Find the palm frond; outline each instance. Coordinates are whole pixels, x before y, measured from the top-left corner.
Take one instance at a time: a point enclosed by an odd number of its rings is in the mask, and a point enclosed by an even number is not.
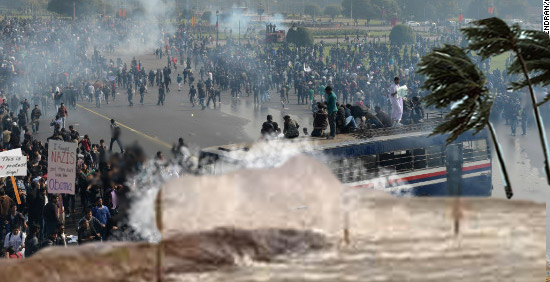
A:
[[[460,29],[465,36],[469,43],[468,49],[475,51],[484,59],[512,50],[514,46],[513,43],[519,36],[521,32],[521,28],[517,25],[510,27],[503,21],[495,17],[474,21],[472,26]]]
[[[518,41],[518,48],[523,57],[527,71],[531,74],[530,78],[533,85],[540,85],[545,86],[550,85],[550,38],[545,32],[534,30],[525,30],[522,34]],[[522,65],[520,61],[516,58],[508,68],[508,72],[511,74],[518,74],[523,73]],[[528,86],[528,81],[525,79],[520,81],[512,83],[512,89],[519,89]]]
[[[446,115],[447,121],[442,123],[434,130],[433,134],[451,133],[446,142],[451,143],[463,133],[472,129],[477,133],[487,125],[494,98],[489,92],[485,85],[486,77],[474,64],[462,48],[452,45],[445,45],[440,48],[434,48],[432,52],[423,57],[420,63],[418,72],[426,77],[423,88],[432,92],[422,100],[429,106],[434,106],[438,108],[446,108],[452,105],[452,110]]]

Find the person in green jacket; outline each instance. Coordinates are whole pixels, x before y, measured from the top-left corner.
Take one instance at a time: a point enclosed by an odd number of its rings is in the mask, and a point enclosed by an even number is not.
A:
[[[336,133],[336,114],[338,110],[336,104],[337,98],[333,91],[332,87],[328,85],[325,89],[327,105],[328,119],[329,121],[330,133],[327,139],[332,139],[335,137]]]

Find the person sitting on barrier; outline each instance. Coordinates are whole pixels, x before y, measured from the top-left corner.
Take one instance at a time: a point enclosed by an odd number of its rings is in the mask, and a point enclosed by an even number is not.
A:
[[[273,122],[273,120],[272,115],[267,115],[267,120],[262,124],[261,135],[265,137],[271,135],[278,135],[281,131],[281,130],[276,122]]]
[[[420,123],[424,121],[424,118],[425,112],[423,107],[418,96],[416,96],[412,98],[412,106],[411,117],[413,122],[416,123]]]
[[[381,121],[384,127],[392,127],[393,123],[391,118],[387,113],[383,112],[379,106],[375,106],[376,117]]]
[[[313,124],[313,130],[311,134],[311,136],[316,137],[323,137],[324,133],[328,126],[328,114],[326,111],[326,107],[324,104],[318,103],[317,102],[317,106],[318,110],[313,114],[314,119]]]
[[[298,123],[290,118],[290,116],[286,115],[284,117],[284,129],[283,131],[285,138],[291,139],[299,136],[299,127],[300,127]]]
[[[370,112],[370,107],[367,105],[366,104],[364,113],[365,123],[371,128],[383,128],[384,126],[381,120],[375,115]]]

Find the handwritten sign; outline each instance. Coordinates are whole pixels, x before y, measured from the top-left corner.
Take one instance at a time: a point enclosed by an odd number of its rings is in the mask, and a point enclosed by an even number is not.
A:
[[[0,177],[15,176],[26,176],[27,172],[27,157],[23,156],[20,149],[16,150],[12,150],[3,152],[0,153]]]
[[[76,165],[77,158],[76,151],[76,143],[57,141],[50,139],[48,149],[48,180],[47,185],[48,189],[48,193],[56,194],[60,194],[62,193],[74,195],[75,191]]]

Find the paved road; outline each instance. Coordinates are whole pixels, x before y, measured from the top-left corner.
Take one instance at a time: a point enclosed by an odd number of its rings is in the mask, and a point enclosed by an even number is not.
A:
[[[179,137],[183,137],[187,142],[198,149],[213,146],[252,141],[258,138],[260,127],[267,114],[272,114],[275,120],[282,124],[282,118],[286,113],[298,118],[298,122],[304,126],[311,124],[312,120],[308,106],[302,105],[296,105],[296,99],[283,111],[277,94],[273,90],[272,101],[261,107],[253,107],[253,97],[242,97],[238,99],[232,99],[228,91],[222,93],[222,103],[214,110],[212,103],[208,109],[202,111],[200,106],[191,107],[188,97],[189,86],[185,85],[180,92],[177,88],[176,79],[177,73],[173,70],[171,92],[167,94],[164,106],[157,106],[158,86],[149,87],[143,105],[139,105],[139,94],[133,97],[134,106],[129,106],[125,89],[119,89],[115,100],[96,108],[95,102],[79,101],[77,109],[70,109],[67,124],[74,124],[81,135],[89,134],[93,143],[99,143],[99,139],[104,139],[108,145],[110,140],[109,121],[112,118],[122,125],[122,141],[124,145],[131,144],[136,142],[142,146],[147,154],[151,156],[159,151],[169,154],[172,144],[176,142]],[[166,62],[165,58],[157,60],[151,55],[137,56],[147,71],[152,68],[162,68]],[[48,127],[48,123],[54,117],[51,109],[47,116],[43,116],[39,138],[44,139],[51,135],[53,129]],[[131,57],[122,57],[123,61],[130,62]],[[183,68],[179,65],[178,72],[182,72]],[[114,150],[119,149],[116,144]],[[193,72],[198,73],[198,69]]]

